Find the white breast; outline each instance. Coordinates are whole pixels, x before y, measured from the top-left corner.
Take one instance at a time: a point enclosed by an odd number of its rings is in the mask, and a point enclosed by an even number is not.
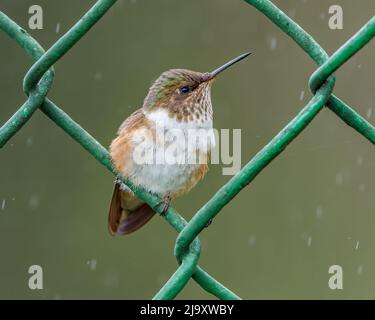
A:
[[[157,133],[156,139],[148,135],[142,135],[142,139],[140,134],[134,134],[134,142],[139,143],[138,139],[141,139],[144,148],[148,150],[153,150],[154,154],[152,163],[143,163],[139,164],[135,163],[129,178],[137,184],[141,185],[150,191],[163,197],[170,192],[174,192],[183,187],[203,162],[207,160],[207,155],[214,146],[215,142],[212,127],[212,119],[203,122],[179,122],[169,117],[167,111],[160,110],[146,114],[147,119],[154,123],[160,135],[164,132],[163,141]],[[193,137],[197,139],[190,139]]]

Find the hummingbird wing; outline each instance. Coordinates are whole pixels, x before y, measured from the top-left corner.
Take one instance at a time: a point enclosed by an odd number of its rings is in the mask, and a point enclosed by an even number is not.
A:
[[[153,210],[146,204],[140,200],[128,189],[122,189],[119,184],[115,184],[114,188],[108,216],[108,222],[109,230],[112,235],[119,234],[128,234],[137,230],[154,216]],[[132,140],[133,134],[137,128],[145,124],[145,116],[142,109],[138,109],[126,119],[120,127],[118,132],[118,136],[112,142],[110,148],[111,159],[116,170],[129,177],[133,174],[131,171],[133,159],[132,154]]]
[[[117,229],[121,216],[122,209],[121,204],[121,198],[120,187],[118,183],[115,183],[112,196],[108,217],[108,227],[111,234],[111,235],[115,235],[117,231]]]
[[[139,229],[154,216],[154,212],[152,208],[138,199],[131,191],[125,190],[121,190],[120,186],[117,182],[114,187],[108,218],[108,225],[111,235],[117,234],[122,235],[129,234]]]

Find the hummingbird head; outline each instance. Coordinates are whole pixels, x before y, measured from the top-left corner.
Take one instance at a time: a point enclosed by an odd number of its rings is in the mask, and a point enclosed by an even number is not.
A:
[[[151,112],[163,109],[167,111],[170,117],[174,118],[178,121],[194,121],[192,120],[205,121],[208,117],[212,117],[212,109],[210,95],[211,86],[217,75],[235,63],[241,61],[252,53],[245,53],[225,64],[212,72],[203,73],[184,69],[173,69],[163,72],[150,88],[148,94],[144,100],[143,107],[144,111]]]

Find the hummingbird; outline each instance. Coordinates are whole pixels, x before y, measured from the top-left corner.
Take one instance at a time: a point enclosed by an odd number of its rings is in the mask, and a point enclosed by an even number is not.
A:
[[[182,69],[171,69],[162,73],[151,86],[141,108],[132,113],[121,125],[115,139],[111,142],[109,150],[113,166],[119,175],[130,180],[133,184],[159,196],[161,200],[157,205],[163,204],[162,213],[166,212],[172,200],[189,192],[205,175],[208,169],[208,160],[211,152],[215,145],[214,138],[207,144],[198,144],[193,148],[189,148],[186,143],[186,137],[189,129],[206,130],[213,130],[213,113],[211,99],[211,87],[218,74],[250,55],[252,52],[247,52],[226,63],[212,72],[199,72]],[[126,235],[138,230],[154,216],[154,210],[146,203],[136,197],[132,190],[120,181],[116,179],[114,187],[108,215],[108,227],[111,235]],[[134,156],[140,144],[157,158],[162,159],[166,151],[165,144],[172,143],[178,148],[174,148],[174,155],[187,154],[188,158],[198,151],[198,161],[170,163],[164,161],[139,162]],[[163,127],[166,136],[175,129],[183,134],[175,135],[171,140],[158,138],[156,133],[159,127]]]

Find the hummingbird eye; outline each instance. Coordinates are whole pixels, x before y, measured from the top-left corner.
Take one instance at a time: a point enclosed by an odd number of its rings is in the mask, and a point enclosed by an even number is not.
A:
[[[184,86],[180,88],[180,93],[185,94],[189,92],[190,91],[190,87],[188,86]]]

